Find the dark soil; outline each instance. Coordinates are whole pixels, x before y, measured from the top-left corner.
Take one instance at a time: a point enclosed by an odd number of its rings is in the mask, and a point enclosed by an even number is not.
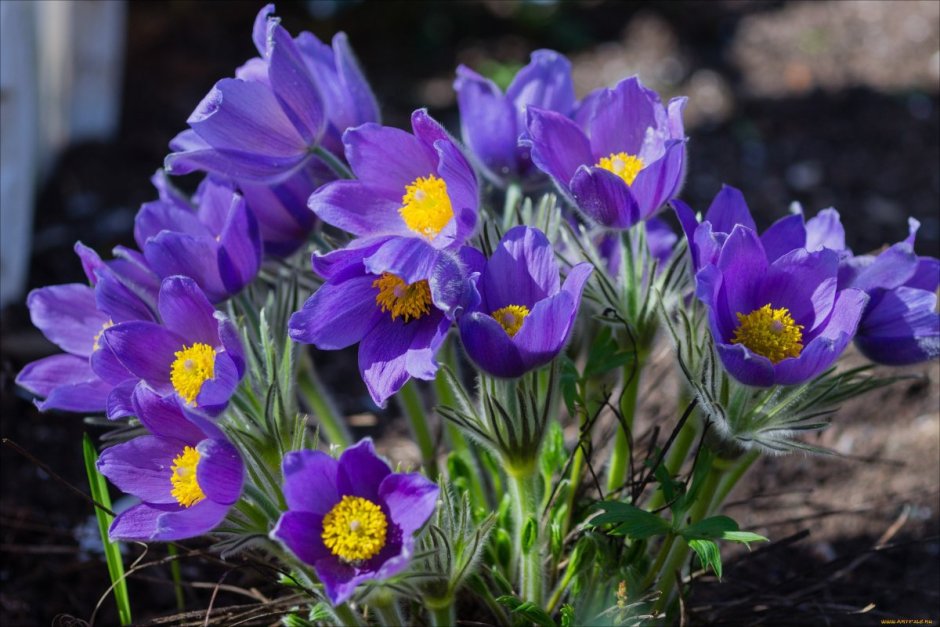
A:
[[[524,63],[531,48],[551,47],[571,55],[581,91],[608,80],[607,72],[640,72],[645,81],[666,93],[689,93],[689,176],[683,198],[703,211],[723,181],[742,188],[762,226],[783,214],[791,200],[800,200],[810,214],[833,204],[842,212],[852,249],[861,253],[904,238],[909,214],[923,223],[918,242],[920,254],[940,254],[940,77],[928,65],[940,46],[934,4],[889,2],[890,14],[873,19],[855,14],[876,3],[828,2],[819,14],[781,3],[566,3],[517,5],[492,1],[477,3],[306,3],[330,14],[314,20],[301,3],[277,7],[290,31],[308,29],[326,40],[337,30],[346,30],[382,104],[385,122],[403,127],[411,110],[426,105],[455,131],[456,114],[449,88],[455,63]],[[779,540],[810,529],[810,535],[747,553],[729,552],[724,582],[700,576],[685,604],[689,619],[701,624],[877,624],[882,618],[940,619],[938,396],[938,368],[935,364],[911,370],[926,377],[915,383],[903,383],[842,411],[822,442],[853,458],[766,458],[757,464],[732,498],[731,514],[744,526]],[[162,163],[168,142],[215,80],[229,75],[254,52],[250,37],[251,22],[261,3],[130,2],[121,130],[111,142],[70,146],[40,191],[29,287],[84,280],[70,248],[77,238],[104,253],[118,243],[129,244],[136,207],[155,196],[148,179]],[[30,324],[23,304],[2,311],[2,436],[17,443],[48,468],[5,446],[0,457],[3,489],[0,498],[0,622],[5,625],[71,625],[90,618],[110,582],[94,542],[80,543],[77,531],[93,519],[91,505],[50,473],[85,491],[80,439],[87,428],[77,416],[38,413],[12,381],[23,364],[56,351]],[[218,591],[214,607],[251,603],[277,592],[250,565],[218,566],[194,556],[182,560],[188,609],[207,608],[217,581],[246,590],[261,585],[254,600],[232,591]],[[347,354],[338,354],[325,376],[339,388],[345,410],[375,434],[387,434],[380,447],[402,458],[412,450],[398,428],[372,416]],[[147,568],[129,582],[136,621],[172,615],[175,604],[166,564]],[[650,389],[644,401],[649,417],[675,421],[667,389]],[[755,32],[766,40],[767,20],[772,20],[773,55],[753,52]],[[117,624],[111,598],[105,598],[97,623]],[[164,558],[165,547],[153,547],[145,560]]]

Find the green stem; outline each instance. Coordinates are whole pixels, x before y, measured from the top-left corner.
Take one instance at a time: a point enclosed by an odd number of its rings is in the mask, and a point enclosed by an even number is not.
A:
[[[399,627],[405,624],[397,601],[393,599],[388,603],[382,603],[373,605],[378,616],[380,625],[384,627]]]
[[[543,594],[543,580],[541,548],[543,544],[538,536],[539,531],[538,518],[538,504],[541,500],[539,475],[536,466],[525,468],[514,468],[506,462],[507,471],[509,475],[509,486],[513,506],[514,528],[514,549],[519,558],[519,592],[522,599],[541,607]],[[530,520],[535,520],[534,531],[536,535],[527,551],[523,545],[523,535]]]
[[[316,416],[319,424],[331,443],[346,447],[350,445],[352,440],[343,418],[322,381],[317,374],[310,359],[307,357],[302,360],[302,365],[298,373],[298,388],[312,411]]]
[[[429,608],[430,617],[431,619],[430,623],[432,627],[454,627],[457,623],[455,609],[452,602],[442,606],[433,606]]]
[[[676,538],[676,534],[669,533],[663,543],[654,562],[640,586],[640,590],[645,591],[654,582],[661,571],[668,555],[672,549]]]
[[[436,458],[436,450],[427,421],[427,414],[414,380],[409,380],[399,391],[396,398],[411,427],[412,432],[421,453],[423,465],[429,478],[436,480],[438,473]]]
[[[332,610],[340,625],[347,627],[360,627],[363,623],[355,612],[350,608],[348,604],[344,603],[337,606],[333,606]]]
[[[624,368],[624,379],[626,387],[621,398],[620,409],[624,422],[617,431],[609,467],[606,491],[610,493],[620,488],[627,481],[628,463],[631,454],[629,435],[632,431],[637,402],[638,391],[643,364],[643,360],[639,350],[637,350],[635,363],[627,364]]]
[[[698,429],[694,414],[686,421],[666,455],[665,466],[670,476],[674,477],[679,473],[692,446],[696,440]],[[657,490],[651,497],[646,506],[646,510],[653,511],[666,504],[663,490]],[[680,399],[680,408],[685,399]]]
[[[321,146],[317,146],[312,152],[316,156],[334,172],[340,179],[352,179],[354,176],[351,171],[342,160],[338,158],[329,151]]]
[[[168,546],[169,555],[177,559],[170,560],[170,569],[173,582],[177,609],[181,612],[185,612],[185,599],[182,585],[182,581],[177,549],[175,545],[171,543]]]
[[[569,561],[569,567],[565,569],[565,573],[553,591],[549,599],[546,607],[546,611],[551,614],[557,606],[571,581],[575,573],[571,563]]]
[[[510,183],[506,190],[504,201],[502,220],[502,228],[504,232],[509,230],[513,223],[513,218],[515,215],[515,207],[522,195],[522,191],[520,185],[516,183]]]
[[[752,450],[737,460],[728,472],[724,475],[718,488],[711,507],[712,514],[717,512],[727,497],[746,472],[757,459],[760,453],[756,450]]]

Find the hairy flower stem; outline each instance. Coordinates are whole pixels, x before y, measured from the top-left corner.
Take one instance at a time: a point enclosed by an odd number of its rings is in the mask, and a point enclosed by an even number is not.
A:
[[[345,627],[360,627],[364,623],[355,612],[345,603],[342,604],[332,607],[332,611],[337,619],[339,624]]]
[[[606,490],[608,494],[620,488],[627,480],[628,469],[631,452],[631,444],[630,440],[637,404],[638,391],[643,363],[642,355],[637,350],[635,362],[628,363],[624,368],[623,374],[625,387],[620,402],[620,410],[623,420],[616,433],[614,445],[609,467]]]
[[[520,185],[516,183],[510,183],[505,192],[502,220],[502,228],[503,232],[508,231],[513,225],[513,219],[515,215],[516,206],[523,195]]]
[[[429,608],[430,620],[431,627],[450,627],[457,624],[454,603],[449,603],[441,607],[433,606]]]
[[[301,366],[298,373],[298,388],[302,396],[317,419],[317,423],[331,443],[346,447],[352,443],[352,439],[347,428],[344,420],[328,391],[316,372],[309,356],[303,356],[301,360]]]
[[[413,380],[409,380],[400,390],[396,398],[408,421],[421,453],[423,465],[429,478],[436,481],[438,474],[436,459],[436,450],[427,421],[427,413],[419,393]]]
[[[539,474],[536,466],[525,468],[515,468],[507,463],[506,467],[509,475],[509,488],[513,506],[514,530],[514,549],[519,558],[518,576],[520,598],[541,607],[543,595],[543,581],[541,548],[543,543],[539,540],[538,504],[541,500],[541,490]]]
[[[404,620],[397,601],[393,599],[387,603],[377,603],[373,605],[378,617],[379,624],[383,627],[397,627],[405,624]]]

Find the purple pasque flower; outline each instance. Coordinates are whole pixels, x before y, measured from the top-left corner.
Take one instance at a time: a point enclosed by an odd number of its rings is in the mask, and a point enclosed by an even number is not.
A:
[[[722,246],[735,225],[739,224],[757,232],[757,228],[742,192],[733,187],[724,184],[711,203],[701,223],[697,219],[694,211],[680,199],[673,199],[672,205],[688,240],[693,266],[696,271],[716,262]],[[772,261],[797,248],[804,248],[811,252],[827,248],[843,254],[849,254],[845,244],[845,232],[838,213],[834,208],[825,209],[809,220],[805,220],[802,208],[794,202],[791,215],[779,219],[760,236],[768,260]]]
[[[729,374],[746,385],[762,387],[799,384],[819,375],[837,359],[854,335],[868,298],[862,290],[837,288],[839,254],[827,248],[812,252],[801,247],[771,261],[756,233],[745,226],[736,225],[726,239],[715,264],[710,264],[697,273],[697,295],[708,308],[709,323],[719,356]]]
[[[221,431],[211,420],[184,408],[174,397],[162,397],[145,387],[137,387],[132,398],[136,416],[151,433],[108,448],[101,452],[97,465],[100,472],[122,491],[140,498],[142,502],[117,515],[108,532],[112,540],[137,541],[173,541],[202,535],[212,530],[222,522],[230,508],[240,497],[244,480],[244,464],[238,452]]]
[[[192,113],[187,121],[190,127],[172,140],[170,146],[173,151],[165,160],[165,169],[172,174],[184,174],[199,170],[234,179],[244,179],[274,183],[282,181],[314,159],[313,150],[319,145],[327,123],[322,97],[297,44],[275,18],[268,16],[266,6],[256,20],[254,31],[255,42],[263,57],[243,68],[238,78],[226,78],[217,82]],[[264,16],[264,38],[260,36],[259,20]]]
[[[518,181],[528,188],[540,185],[547,181],[546,175],[533,166],[529,148],[519,144],[519,137],[525,130],[526,108],[531,105],[569,117],[574,113],[576,102],[570,63],[564,55],[550,50],[537,50],[531,53],[530,63],[518,71],[504,94],[495,83],[462,65],[457,68],[457,78],[454,83],[460,114],[463,141],[487,178],[503,188],[511,181]]]
[[[102,340],[103,331],[114,324],[130,320],[154,320],[156,278],[143,264],[139,253],[126,249],[117,249],[123,258],[105,262],[93,251],[79,242],[75,248],[91,285],[71,284],[43,287],[31,291],[26,300],[33,324],[66,353],[46,357],[27,364],[17,376],[16,383],[44,400],[36,403],[41,412],[51,409],[79,412],[107,412],[115,418],[128,414],[132,375],[120,366],[99,370],[92,367],[99,361],[114,361],[110,351]]]
[[[940,286],[940,259],[915,254],[913,244],[920,222],[909,218],[910,232],[908,238],[888,248],[877,256],[863,255],[845,259],[839,273],[839,285],[862,289],[871,297],[863,315],[855,339],[856,345],[865,356],[875,362],[895,366],[912,364],[930,360],[940,355],[940,315],[937,311],[937,291]]]
[[[376,453],[371,439],[366,438],[343,452],[338,461],[321,451],[304,450],[287,453],[283,458],[284,494],[288,508],[281,516],[271,535],[302,561],[314,567],[333,605],[344,603],[360,583],[370,580],[385,580],[406,569],[414,551],[414,535],[426,522],[435,510],[439,487],[418,473],[394,473]]]
[[[325,222],[361,238],[392,237],[419,238],[437,249],[460,246],[473,232],[477,222],[478,194],[476,175],[464,155],[440,124],[421,109],[414,112],[411,118],[413,133],[369,123],[349,130],[343,136],[347,159],[358,180],[334,181],[323,186],[309,198],[309,207]]]
[[[158,310],[162,324],[148,321],[136,321],[117,324],[105,330],[103,337],[118,363],[133,375],[138,385],[146,385],[161,396],[177,396],[189,406],[213,415],[223,410],[244,374],[245,358],[238,332],[233,323],[220,312],[216,311],[194,280],[184,276],[171,276],[163,280],[158,297]]]
[[[240,291],[256,276],[261,264],[262,242],[258,224],[253,213],[247,206],[244,198],[229,185],[208,177],[201,182],[192,201],[173,189],[162,172],[158,172],[153,179],[161,199],[143,204],[135,219],[134,237],[148,264],[161,279],[172,275],[184,275],[192,278],[212,302],[217,303],[225,300]]]
[[[681,117],[686,98],[674,98],[664,107],[657,94],[642,85],[636,76],[622,81],[614,88],[595,91],[582,102],[573,120],[560,113],[529,106],[526,121],[528,137],[522,141],[530,146],[532,159],[536,166],[551,176],[561,191],[588,217],[606,227],[625,229],[651,216],[678,193],[685,174],[685,136]]]
[[[444,340],[452,320],[459,312],[475,303],[476,294],[463,260],[453,253],[436,250],[423,240],[404,238],[378,238],[370,240],[356,240],[348,247],[313,259],[313,270],[327,280],[289,320],[289,334],[294,341],[314,345],[323,350],[337,350],[359,343],[359,370],[372,398],[381,407],[412,377],[432,381],[439,367],[434,357]]]
[[[553,247],[542,232],[532,227],[516,226],[506,233],[489,259],[477,262],[482,267],[478,285],[481,300],[476,307],[471,307],[458,318],[460,337],[467,354],[479,368],[493,376],[505,378],[518,377],[551,361],[563,348],[570,336],[579,308],[583,287],[593,269],[590,263],[582,263],[572,267],[562,286]]]

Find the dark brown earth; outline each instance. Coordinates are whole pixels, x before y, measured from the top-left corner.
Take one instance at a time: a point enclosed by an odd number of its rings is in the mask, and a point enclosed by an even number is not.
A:
[[[611,1],[518,5],[492,0],[479,3],[317,3],[317,10],[337,9],[317,22],[300,3],[278,7],[289,30],[310,29],[323,39],[340,29],[347,31],[382,104],[386,123],[404,125],[411,110],[424,104],[454,130],[456,117],[450,85],[455,64],[524,63],[530,49],[549,46],[571,55],[579,93],[635,72],[663,94],[689,94],[690,172],[683,198],[703,210],[722,182],[742,187],[762,226],[782,214],[791,200],[800,200],[810,213],[834,204],[849,228],[849,245],[858,253],[904,238],[908,214],[924,223],[917,243],[920,254],[940,253],[940,24],[936,2],[698,3],[624,3]],[[698,576],[685,603],[688,621],[698,624],[879,624],[883,618],[940,620],[940,451],[938,447],[938,368],[936,363],[907,370],[916,376],[844,407],[818,442],[850,457],[763,458],[732,496],[728,511],[743,525],[776,541],[753,552],[728,550],[723,582]],[[71,146],[42,187],[37,208],[30,287],[83,280],[70,248],[77,238],[101,251],[129,242],[136,207],[154,196],[147,180],[165,156],[167,143],[212,84],[253,54],[249,28],[260,3],[180,2],[130,3],[123,109],[119,135],[109,142]],[[1,313],[0,430],[48,468],[3,447],[0,510],[0,622],[4,625],[77,625],[90,618],[109,581],[99,553],[78,541],[77,530],[91,520],[91,505],[50,474],[50,470],[84,491],[80,440],[83,432],[100,433],[73,415],[38,414],[11,381],[23,364],[56,350],[29,325],[25,307],[13,304]],[[207,608],[219,578],[243,591],[219,591],[214,607],[255,603],[279,592],[245,565],[233,571],[194,556],[182,559],[188,610]],[[326,379],[334,385],[345,411],[366,426],[359,431],[380,436],[380,448],[398,459],[415,459],[414,450],[391,415],[372,416],[348,353],[331,354]],[[129,582],[137,621],[172,615],[176,608],[165,564],[144,569]],[[647,424],[673,424],[675,385],[652,374],[642,401]],[[97,624],[117,623],[110,597],[103,602]],[[159,546],[145,560],[166,556]]]

